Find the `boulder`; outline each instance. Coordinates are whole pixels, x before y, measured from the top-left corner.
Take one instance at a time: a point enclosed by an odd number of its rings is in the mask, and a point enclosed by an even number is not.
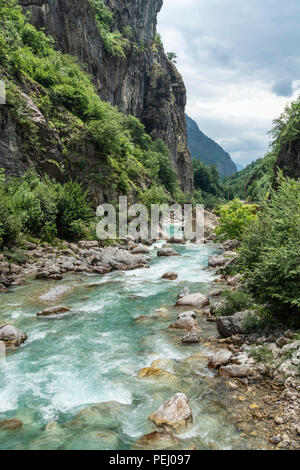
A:
[[[149,254],[150,252],[149,248],[143,245],[138,245],[138,246],[132,249],[131,252],[133,254]]]
[[[188,287],[186,287],[179,293],[178,298],[180,299],[186,296],[190,295],[190,291]]]
[[[245,365],[247,364],[239,365],[232,364],[230,365],[222,366],[219,370],[219,375],[226,378],[248,378],[251,374],[252,372],[249,366]]]
[[[213,355],[208,364],[208,368],[213,369],[218,369],[219,367],[228,365],[233,355],[229,350],[223,349]]]
[[[17,347],[24,343],[27,339],[27,335],[25,333],[11,325],[7,324],[5,324],[0,326],[0,341],[2,341],[5,343],[6,347],[10,347],[14,346]]]
[[[69,307],[61,306],[56,306],[58,307],[54,307],[46,309],[45,309],[37,313],[37,316],[44,316],[55,315],[65,313],[70,311],[70,309]]]
[[[231,337],[232,335],[241,334],[243,333],[243,323],[247,316],[251,315],[252,311],[245,311],[243,312],[239,312],[234,315],[230,316],[222,316],[217,319],[217,328],[220,335],[225,338]]]
[[[138,374],[138,378],[147,378],[160,379],[165,378],[168,380],[176,376],[173,374],[157,367],[151,367],[153,366],[150,367],[146,367],[140,370]]]
[[[175,273],[170,272],[166,273],[162,276],[162,279],[165,279],[173,281],[177,279],[178,277],[179,276]]]
[[[192,330],[199,330],[199,326],[197,321],[195,319],[191,318],[181,318],[176,321],[176,322],[171,324],[169,328],[174,329],[184,329],[189,331]]]
[[[155,431],[143,436],[134,443],[134,448],[139,448],[151,450],[160,450],[172,448],[178,445],[179,439],[175,437],[172,433],[164,431]]]
[[[192,311],[186,311],[188,312],[184,312],[178,315],[178,319],[185,318],[191,318],[196,319],[197,317],[197,316],[196,312]]]
[[[233,239],[235,240],[228,240],[224,242],[223,243],[222,245],[224,250],[227,251],[231,251],[236,249],[240,246],[240,242],[241,241]]]
[[[170,311],[167,309],[162,307],[158,309],[157,309],[155,314],[154,317],[158,319],[168,319],[173,316],[172,315]]]
[[[213,256],[209,258],[209,262],[208,263],[209,267],[214,267],[212,268],[224,266],[227,262],[227,259],[223,256],[219,255],[213,255]]]
[[[185,336],[181,340],[183,344],[199,344],[201,339],[199,334],[194,332],[190,332]]]
[[[228,285],[232,287],[235,287],[242,283],[243,277],[241,274],[238,274],[234,276],[229,278],[227,282]]]
[[[163,248],[159,250],[158,249],[157,256],[160,257],[164,257],[179,256],[179,254],[172,248]]]
[[[82,249],[86,249],[97,248],[99,247],[99,245],[98,241],[89,241],[83,240],[78,242],[78,247]]]
[[[177,305],[180,306],[188,306],[196,308],[201,308],[206,306],[210,303],[208,297],[200,293],[194,293],[196,294],[192,294],[186,295],[178,300]]]
[[[0,430],[8,431],[13,430],[17,430],[22,428],[23,426],[23,424],[21,420],[17,419],[8,419],[0,421]]]
[[[154,422],[157,426],[171,428],[177,431],[193,423],[193,417],[192,410],[190,406],[187,398],[185,394],[181,393],[178,393],[171,398],[171,399],[167,401],[154,413],[149,416],[149,419]]]

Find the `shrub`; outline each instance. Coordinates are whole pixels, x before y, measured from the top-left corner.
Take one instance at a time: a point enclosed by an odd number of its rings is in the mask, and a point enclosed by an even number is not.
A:
[[[217,315],[222,316],[232,315],[238,312],[253,308],[255,302],[251,294],[244,289],[240,289],[236,291],[225,290],[222,294],[222,300],[223,298],[222,306],[218,308]]]
[[[244,234],[250,227],[255,221],[257,217],[258,205],[246,205],[237,199],[225,205],[220,207],[219,212],[220,217],[219,224],[215,230],[218,240],[223,241],[229,239],[235,239],[242,240]]]
[[[299,319],[300,297],[300,182],[290,179],[282,179],[277,193],[273,190],[270,204],[265,204],[258,218],[253,223],[249,232],[245,234],[240,250],[240,256],[238,262],[241,271],[245,273],[248,287],[260,302],[270,304],[273,310],[285,318]]]

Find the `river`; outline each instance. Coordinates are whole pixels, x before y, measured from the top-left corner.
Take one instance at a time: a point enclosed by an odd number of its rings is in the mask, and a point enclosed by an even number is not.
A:
[[[168,328],[179,312],[186,310],[174,308],[179,291],[186,286],[193,292],[210,293],[215,273],[207,269],[208,257],[217,252],[215,245],[192,245],[174,246],[181,256],[168,258],[157,258],[155,246],[152,247],[150,269],[142,269],[129,272],[116,272],[103,276],[67,276],[62,283],[74,288],[58,302],[71,307],[71,313],[55,318],[37,318],[36,313],[47,305],[38,298],[57,282],[30,280],[26,286],[18,287],[0,296],[0,323],[9,322],[27,333],[28,339],[25,344],[7,355],[0,365],[0,419],[19,418],[23,423],[22,429],[11,431],[0,431],[0,449],[131,449],[138,438],[156,429],[147,417],[176,392],[186,393],[194,414],[194,425],[180,435],[176,448],[189,449],[231,449],[246,448],[250,444],[241,438],[233,418],[231,393],[222,380],[214,378],[214,373],[207,368],[207,357],[213,352],[206,344],[188,346],[181,343],[183,332],[173,331]],[[161,368],[173,374],[162,379],[141,379],[136,376],[140,369],[149,365],[161,358]],[[208,337],[216,334],[215,325],[200,319],[202,334]],[[151,318],[159,307],[168,308],[171,318]],[[178,273],[178,279],[174,282],[161,280],[161,276],[169,271]]]

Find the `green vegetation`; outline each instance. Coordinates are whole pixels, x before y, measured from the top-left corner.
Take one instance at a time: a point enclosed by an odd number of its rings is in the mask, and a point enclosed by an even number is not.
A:
[[[153,142],[140,121],[132,116],[127,116],[119,112],[117,108],[100,100],[90,77],[73,57],[61,53],[54,49],[53,40],[28,23],[15,0],[2,0],[0,6],[0,24],[1,28],[0,39],[1,48],[0,57],[0,70],[8,79],[8,106],[22,129],[23,139],[27,151],[38,149],[47,156],[39,141],[37,127],[33,122],[21,92],[20,84],[32,90],[31,97],[49,121],[49,125],[56,129],[60,136],[64,146],[63,152],[65,160],[72,159],[78,155],[77,162],[81,178],[88,184],[91,180],[119,193],[127,193],[132,191],[142,198],[143,192],[142,187],[159,187],[170,199],[183,198],[171,162],[168,147],[161,141]],[[98,21],[102,26],[102,34],[111,40],[110,29],[113,23],[112,13],[102,1],[92,0]],[[86,169],[86,156],[79,153],[83,145],[94,148],[94,154],[100,163],[92,169]],[[131,34],[127,28],[126,35]],[[61,171],[65,169],[60,165]]]
[[[93,212],[88,200],[88,194],[78,182],[69,182],[63,185],[55,182],[46,177],[42,180],[33,169],[29,169],[22,177],[6,178],[3,171],[1,172],[0,187],[0,248],[9,247],[16,242],[21,233],[28,234],[32,237],[37,237],[43,241],[52,242],[57,237],[71,241],[89,237],[89,226],[93,220]]]
[[[167,55],[168,60],[174,63],[175,64],[177,63],[177,59],[178,57],[176,53],[174,52],[168,52]]]
[[[113,15],[111,11],[105,4],[103,0],[89,0],[91,6],[94,12],[101,36],[103,40],[104,46],[107,52],[114,56],[126,58],[125,49],[128,44],[129,39],[132,39],[132,30],[129,26],[123,31],[123,35],[119,30],[113,29],[114,20]]]
[[[220,207],[218,211],[218,215],[220,215],[219,224],[216,228],[215,231],[219,241],[224,241],[229,239],[233,239],[242,240],[244,235],[250,228],[254,224],[257,217],[258,205],[247,205],[243,204],[240,200],[236,199],[227,204]]]
[[[215,165],[211,166],[206,165],[198,159],[193,159],[194,175],[194,182],[195,192],[194,196],[198,203],[204,203],[207,209],[212,209],[216,207],[225,202],[223,195],[223,190],[218,171]]]
[[[232,315],[238,312],[244,311],[249,309],[253,309],[254,303],[254,297],[245,289],[243,288],[236,291],[225,290],[222,294],[222,306],[218,307],[217,314],[219,316],[227,316]]]
[[[224,180],[224,191],[226,198],[231,199],[239,198],[242,200],[258,202],[262,201],[268,198],[274,182],[275,172],[274,174],[276,158],[276,153],[272,151],[262,159],[259,159],[253,162],[240,172],[229,177]]]
[[[231,199],[238,197],[244,200],[254,201],[258,202],[263,201],[268,198],[275,181],[276,173],[276,160],[283,145],[296,139],[300,139],[300,96],[296,101],[287,106],[279,118],[274,121],[274,126],[270,133],[271,137],[271,150],[264,158],[252,163],[240,172],[225,179],[224,184],[224,188],[225,194]],[[287,168],[287,176],[293,176]]]
[[[265,303],[283,319],[287,318],[296,320],[299,315],[300,303],[299,285],[300,277],[300,182],[290,179],[281,179],[278,191],[272,191],[270,204],[264,204],[257,218],[252,225],[251,230],[245,234],[239,253],[238,267],[246,275],[247,285],[253,294],[261,303]]]
[[[268,364],[273,364],[274,360],[274,356],[272,351],[270,350],[268,345],[267,345],[259,347],[255,347],[250,350],[250,353],[253,358],[257,363]]]

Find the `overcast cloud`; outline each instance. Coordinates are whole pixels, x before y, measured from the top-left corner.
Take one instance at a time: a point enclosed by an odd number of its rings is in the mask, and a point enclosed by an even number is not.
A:
[[[222,145],[232,156],[235,161],[244,165],[255,159],[264,155],[268,148],[269,139],[267,133],[272,126],[272,121],[281,114],[287,102],[297,97],[300,92],[300,0],[164,0],[164,6],[159,16],[158,30],[162,35],[166,51],[175,51],[178,56],[177,64],[186,84],[188,95],[187,113],[196,120],[201,130]]]

